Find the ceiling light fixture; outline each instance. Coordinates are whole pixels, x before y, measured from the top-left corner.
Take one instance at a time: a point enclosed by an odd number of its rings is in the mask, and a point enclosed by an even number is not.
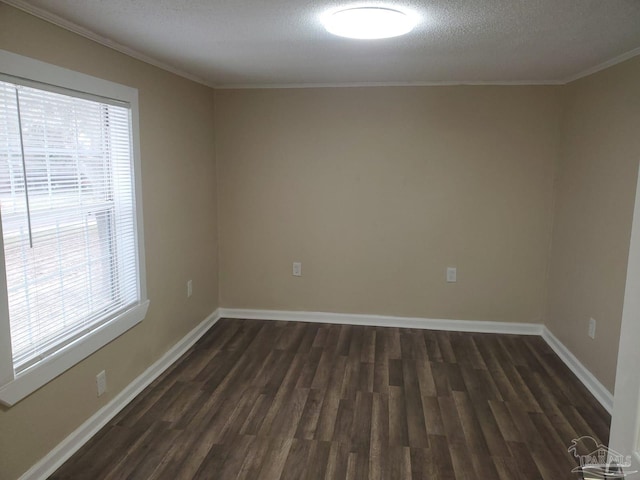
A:
[[[416,21],[408,15],[398,10],[378,7],[359,7],[340,10],[326,15],[323,19],[323,23],[327,31],[339,36],[357,39],[378,39],[394,37],[406,34],[414,28]]]

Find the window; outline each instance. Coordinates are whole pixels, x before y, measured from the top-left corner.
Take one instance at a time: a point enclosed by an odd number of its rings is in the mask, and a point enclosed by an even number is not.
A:
[[[75,73],[69,83],[55,84],[37,77],[52,71],[60,78],[72,72],[19,57],[36,71],[36,78],[0,71],[0,207],[4,276],[0,291],[5,319],[0,322],[0,362],[0,402],[11,405],[143,319],[147,307],[141,246],[139,176],[135,131],[137,94],[135,90]]]

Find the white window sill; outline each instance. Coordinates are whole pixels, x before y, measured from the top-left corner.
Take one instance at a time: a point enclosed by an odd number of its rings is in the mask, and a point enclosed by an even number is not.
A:
[[[149,299],[124,312],[113,320],[67,346],[63,349],[38,363],[17,376],[11,381],[0,387],[0,404],[7,406],[12,406],[61,374],[95,352],[139,323],[145,318],[149,304]]]

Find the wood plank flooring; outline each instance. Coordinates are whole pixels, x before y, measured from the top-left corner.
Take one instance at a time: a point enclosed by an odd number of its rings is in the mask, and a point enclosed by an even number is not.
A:
[[[195,346],[123,410],[54,474],[51,479],[254,479],[265,480],[288,479],[431,479],[559,480],[577,478],[569,472],[576,464],[566,450],[573,439],[587,434],[607,444],[610,417],[540,337],[461,333],[393,328],[221,319]]]

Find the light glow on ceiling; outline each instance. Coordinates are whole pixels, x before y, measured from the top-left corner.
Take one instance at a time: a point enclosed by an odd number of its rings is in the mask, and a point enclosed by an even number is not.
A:
[[[327,31],[338,36],[357,39],[378,39],[395,37],[406,34],[414,28],[416,21],[409,15],[398,10],[379,7],[359,7],[344,9],[325,15],[322,21]]]

